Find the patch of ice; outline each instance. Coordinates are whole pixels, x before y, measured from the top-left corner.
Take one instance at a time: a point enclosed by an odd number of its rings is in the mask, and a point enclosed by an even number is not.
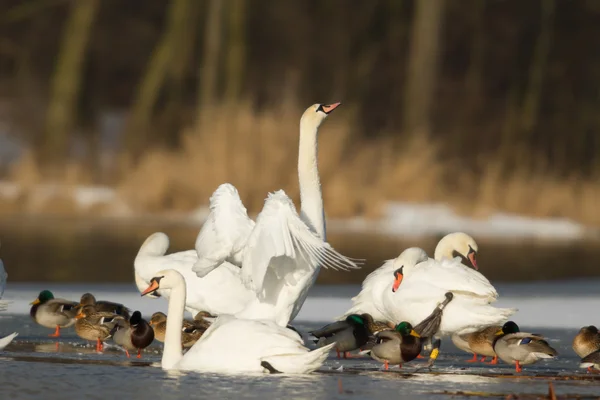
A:
[[[499,307],[515,307],[520,310],[511,318],[519,325],[526,328],[568,328],[577,329],[591,323],[590,319],[600,307],[600,294],[582,295],[590,285],[599,285],[600,281],[561,281],[562,292],[557,294],[553,289],[557,282],[538,282],[523,284],[510,284],[496,285],[501,295],[499,301],[493,304]],[[163,299],[149,299],[141,296],[134,285],[122,284],[59,284],[41,283],[35,284],[13,283],[7,287],[5,298],[13,301],[9,312],[13,314],[28,314],[30,307],[29,303],[36,298],[41,290],[50,289],[56,297],[77,301],[84,292],[91,292],[100,300],[108,300],[122,303],[134,310],[139,310],[146,317],[157,311],[167,312],[167,301]],[[334,320],[344,314],[351,307],[351,297],[359,293],[360,285],[317,285],[313,289],[296,319],[301,322],[324,323]],[[503,297],[502,293],[510,293]]]

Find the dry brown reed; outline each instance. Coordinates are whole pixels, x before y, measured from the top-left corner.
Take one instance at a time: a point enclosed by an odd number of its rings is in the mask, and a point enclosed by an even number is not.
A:
[[[540,171],[514,170],[508,174],[501,159],[489,159],[479,172],[468,171],[440,159],[443,143],[432,142],[424,135],[414,135],[399,145],[392,135],[382,135],[376,140],[358,139],[351,136],[353,120],[343,118],[348,115],[338,111],[321,126],[319,141],[319,166],[328,217],[380,216],[384,204],[389,201],[430,202],[446,202],[465,215],[483,216],[498,210],[542,217],[568,217],[590,225],[600,225],[600,212],[596,206],[600,197],[600,189],[595,180],[559,179]],[[128,162],[121,162],[120,178],[116,185],[120,197],[133,211],[149,212],[189,211],[207,203],[211,194],[220,183],[229,182],[237,187],[250,213],[259,212],[267,192],[282,188],[298,201],[297,164],[299,108],[292,107],[255,113],[249,104],[237,108],[217,107],[206,111],[196,126],[184,132],[181,148],[176,151],[148,149],[136,167],[128,167]],[[17,198],[19,211],[49,212],[58,203],[61,213],[76,209],[64,199],[50,201],[43,207],[28,196],[28,189],[42,182],[44,173],[38,169],[32,157],[27,157],[13,170],[12,179],[21,184],[23,193]],[[83,166],[67,165],[61,176],[67,190],[80,183],[90,183],[90,174],[86,174]],[[2,200],[0,208],[15,210],[15,206]]]

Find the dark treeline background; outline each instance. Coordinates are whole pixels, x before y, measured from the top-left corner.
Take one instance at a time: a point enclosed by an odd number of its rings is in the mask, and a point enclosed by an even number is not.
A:
[[[247,105],[255,112],[293,107],[295,119],[307,105],[317,102],[343,101],[347,118],[352,118],[352,139],[366,143],[386,137],[399,147],[410,137],[421,136],[442,145],[439,158],[475,172],[490,159],[501,160],[501,174],[510,175],[516,169],[542,171],[558,179],[592,179],[600,169],[600,113],[600,1],[581,0],[203,0],[2,0],[0,7],[0,113],[5,133],[33,150],[38,164],[47,172],[71,159],[83,158],[96,172],[103,151],[127,155],[134,166],[149,147],[180,148],[184,129],[194,127],[217,107],[226,107],[230,114]],[[113,128],[103,117],[108,114],[118,116]]]

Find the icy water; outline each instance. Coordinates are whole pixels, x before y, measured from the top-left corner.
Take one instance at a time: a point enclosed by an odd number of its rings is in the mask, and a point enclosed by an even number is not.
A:
[[[144,219],[76,218],[52,217],[3,216],[0,220],[0,257],[4,261],[11,282],[43,281],[54,282],[133,282],[133,261],[141,245],[150,234],[159,231],[165,232],[171,239],[170,252],[193,249],[200,226],[196,223],[153,218]],[[572,241],[547,241],[517,237],[499,240],[483,239],[476,236],[479,247],[478,262],[483,273],[494,283],[502,281],[528,281],[585,277],[600,277],[600,271],[595,264],[600,257],[600,240]],[[390,236],[374,233],[350,233],[339,227],[328,231],[328,240],[337,250],[348,256],[366,260],[362,269],[344,273],[331,270],[321,270],[317,283],[325,284],[342,283],[360,283],[368,273],[382,264],[384,260],[397,257],[407,247],[418,246],[433,254],[434,249],[441,236],[415,237]]]
[[[28,315],[28,303],[43,289],[50,288],[59,296],[76,300],[82,292],[90,290],[99,298],[123,302],[147,315],[153,311],[166,309],[166,301],[142,298],[132,285],[11,284],[7,289],[5,298],[12,301],[7,312],[0,315],[0,337],[15,331],[20,335],[0,355],[0,391],[3,399],[66,398],[104,399],[109,398],[151,399],[242,398],[346,399],[433,398],[503,398],[510,394],[523,394],[547,395],[549,382],[553,384],[557,394],[594,398],[600,396],[600,375],[590,375],[578,367],[578,359],[571,349],[571,342],[581,323],[596,323],[598,295],[589,292],[600,285],[598,281],[504,285],[499,288],[504,306],[522,303],[521,311],[515,316],[522,329],[544,334],[559,352],[559,359],[526,366],[522,376],[516,376],[514,368],[505,364],[494,366],[467,363],[468,355],[456,349],[449,340],[443,341],[441,354],[432,372],[416,370],[426,362],[417,360],[386,372],[382,371],[380,364],[367,358],[338,360],[333,353],[318,373],[301,376],[267,375],[223,375],[186,372],[165,372],[159,366],[162,344],[156,342],[144,352],[141,360],[127,359],[121,350],[109,342],[103,355],[96,353],[93,346],[77,338],[72,328],[66,329],[59,340],[48,338],[49,330],[35,324]],[[349,297],[359,289],[357,285],[341,286],[315,286],[294,326],[304,332],[328,322],[349,304]],[[544,305],[554,297],[565,302],[566,306],[578,318],[563,318],[566,310]],[[523,303],[524,298],[537,299],[536,303]],[[550,326],[563,326],[559,330]]]

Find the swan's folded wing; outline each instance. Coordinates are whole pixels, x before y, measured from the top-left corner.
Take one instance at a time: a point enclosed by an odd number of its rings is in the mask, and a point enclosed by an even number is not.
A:
[[[249,218],[237,191],[232,184],[221,184],[210,198],[210,212],[196,239],[195,248],[199,259],[192,269],[199,277],[203,277],[226,260],[234,253],[240,251],[243,247],[254,226],[254,222]]]
[[[411,280],[422,280],[445,291],[451,291],[457,293],[461,293],[483,298],[494,299],[498,297],[498,293],[488,280],[479,272],[465,266],[457,259],[437,261],[432,259],[426,261],[417,265],[410,277]]]
[[[327,268],[346,270],[359,268],[359,261],[351,259],[340,254],[313,232],[309,228],[299,217],[291,199],[281,190],[268,195],[262,210],[257,219],[256,224],[247,242],[242,265],[242,278],[248,287],[260,294],[267,271],[271,266],[271,271],[278,279],[290,284],[295,284],[293,275],[296,270],[303,269],[315,269],[321,266]]]

